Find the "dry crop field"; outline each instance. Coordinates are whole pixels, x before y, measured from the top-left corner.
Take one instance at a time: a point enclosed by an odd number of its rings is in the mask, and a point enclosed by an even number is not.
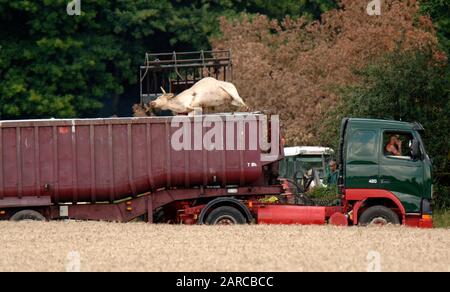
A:
[[[365,271],[370,270],[393,271],[450,271],[450,229],[421,230],[402,227],[368,228],[340,228],[328,226],[186,226],[150,225],[143,223],[120,224],[91,222],[36,222],[0,222],[0,271],[64,271],[68,270],[95,271]]]

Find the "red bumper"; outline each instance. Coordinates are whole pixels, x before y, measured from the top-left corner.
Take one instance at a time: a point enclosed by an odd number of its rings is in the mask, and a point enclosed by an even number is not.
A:
[[[405,220],[405,225],[410,227],[427,228],[433,228],[433,220],[432,216],[425,215],[423,216],[407,216]]]

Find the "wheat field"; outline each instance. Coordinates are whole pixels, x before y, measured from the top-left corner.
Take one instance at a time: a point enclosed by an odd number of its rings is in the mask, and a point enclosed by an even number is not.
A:
[[[342,228],[327,226],[189,226],[151,225],[143,223],[120,224],[116,223],[80,222],[0,222],[0,271],[220,271],[380,271],[450,271],[450,229],[421,230],[402,227],[365,228],[351,227]]]

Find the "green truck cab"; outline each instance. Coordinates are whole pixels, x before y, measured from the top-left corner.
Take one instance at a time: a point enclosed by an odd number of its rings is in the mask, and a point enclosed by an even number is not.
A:
[[[342,122],[340,138],[339,163],[339,189],[343,198],[344,206],[354,224],[362,223],[366,224],[375,223],[383,224],[388,223],[425,227],[432,225],[432,211],[431,207],[432,193],[432,164],[420,134],[425,131],[419,123],[410,123],[395,121],[345,118]]]

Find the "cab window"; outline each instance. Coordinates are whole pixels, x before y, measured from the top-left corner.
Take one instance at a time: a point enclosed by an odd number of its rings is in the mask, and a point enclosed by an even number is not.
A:
[[[348,159],[355,161],[363,160],[367,161],[376,160],[377,156],[377,132],[372,130],[356,130],[353,134],[348,146]]]
[[[385,156],[389,158],[398,159],[404,159],[408,160],[412,159],[411,147],[413,142],[413,135],[410,133],[400,132],[388,131],[383,134],[383,147],[384,147],[383,151]]]

